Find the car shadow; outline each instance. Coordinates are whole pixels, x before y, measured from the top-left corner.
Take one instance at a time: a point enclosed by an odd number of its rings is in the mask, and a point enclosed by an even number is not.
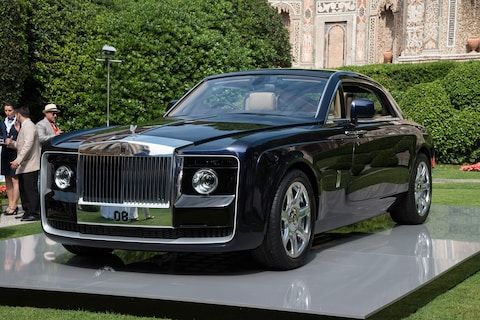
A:
[[[58,262],[62,261],[69,266],[100,270],[143,273],[160,274],[187,275],[237,275],[258,273],[265,271],[251,256],[249,252],[215,253],[173,253],[130,251],[116,250],[113,254],[91,257],[74,255],[69,258],[59,257]],[[63,255],[71,255],[68,252]]]

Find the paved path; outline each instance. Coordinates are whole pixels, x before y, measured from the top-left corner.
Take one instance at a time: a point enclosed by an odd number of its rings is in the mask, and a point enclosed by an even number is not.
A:
[[[1,214],[0,217],[0,229],[1,227],[5,227],[22,224],[30,223],[32,222],[23,222],[19,220],[21,219],[15,219],[15,216],[7,216],[3,214]],[[24,213],[22,212],[17,215],[18,216],[20,216]],[[3,212],[3,208],[1,208],[2,210]]]
[[[433,179],[433,183],[480,183],[480,179],[451,179],[435,178],[437,179]]]

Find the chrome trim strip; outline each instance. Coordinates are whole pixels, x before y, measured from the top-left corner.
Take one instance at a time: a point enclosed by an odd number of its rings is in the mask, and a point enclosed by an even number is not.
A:
[[[236,232],[238,209],[238,193],[240,181],[240,162],[238,157],[234,155],[190,155],[174,156],[174,158],[197,157],[229,157],[237,159],[237,182],[235,198],[234,221],[232,235],[225,237],[193,238],[163,239],[159,238],[147,238],[129,237],[131,238],[112,236],[103,236],[87,234],[56,229],[50,226],[47,221],[45,206],[45,194],[50,191],[46,185],[48,170],[48,156],[52,154],[69,154],[80,155],[76,152],[54,152],[50,151],[43,154],[41,160],[40,200],[41,204],[41,219],[42,227],[46,233],[63,237],[84,240],[113,241],[117,242],[134,243],[163,244],[181,245],[184,244],[220,244],[230,242],[234,237]]]
[[[171,203],[171,182],[173,175],[173,155],[165,156],[144,156],[140,157],[117,155],[92,155],[79,153],[77,169],[79,181],[77,192],[79,199],[79,204],[95,205],[104,203],[113,206],[154,206],[160,208],[169,208]]]
[[[238,208],[238,203],[239,199],[238,195],[239,193],[240,177],[240,171],[241,171],[239,158],[235,155],[218,155],[211,154],[207,155],[177,155],[178,158],[197,157],[225,157],[234,158],[237,162],[237,180],[235,194],[235,206],[234,211],[233,230],[231,236],[222,238],[218,238],[218,242],[211,242],[214,243],[225,243],[231,241],[234,237],[236,233],[237,224]],[[221,239],[226,239],[224,240],[219,240]]]
[[[108,151],[113,152],[114,155],[120,155],[121,152],[124,155],[134,156],[138,155],[145,156],[171,156],[177,148],[186,146],[194,142],[183,140],[166,138],[146,135],[133,135],[117,140],[113,140],[89,142],[85,142],[80,145],[79,150],[79,154],[92,154],[97,155],[101,150],[100,155],[105,155],[109,153]],[[102,150],[108,146],[109,146],[108,150]]]
[[[176,208],[202,208],[206,207],[211,208],[223,208],[228,206],[232,203],[235,198],[235,195],[221,195],[207,196],[185,195],[181,195],[179,199],[174,204]]]
[[[333,91],[333,94],[330,99],[328,106],[328,108],[323,124],[324,125],[328,123],[328,117],[330,110],[331,106],[332,107],[334,99],[336,99],[336,94],[341,84],[340,80],[336,85]],[[325,94],[326,90],[327,85],[325,88],[325,90],[322,96],[318,111],[318,113],[316,116],[316,117],[318,116],[320,112],[321,104],[323,104],[323,101],[327,99],[323,96]],[[327,84],[330,82],[330,78]]]
[[[151,203],[130,202],[118,203],[96,202],[91,202],[83,200],[83,198],[79,198],[77,204],[79,205],[83,205],[104,206],[125,207],[151,208],[155,208],[166,209],[170,208],[170,204],[168,202],[167,204]]]
[[[78,152],[44,152],[41,157],[40,178],[40,211],[42,228],[46,231],[47,229],[51,230],[49,232],[53,234],[57,234],[57,232],[50,232],[53,230],[57,230],[49,226],[47,220],[45,206],[45,195],[52,190],[47,186],[48,178],[48,156],[52,154],[58,154],[62,155],[69,154],[78,156]],[[78,180],[77,183],[78,185]]]
[[[325,95],[327,90],[330,85],[331,82],[335,80],[332,80],[334,74],[332,74],[328,79],[326,83],[323,91],[321,97],[317,106],[317,111],[315,115],[315,119],[318,119],[318,117],[320,114],[322,105],[323,105],[325,98],[326,100]],[[334,91],[335,93],[337,89],[339,84],[337,84]],[[331,102],[334,99],[331,99],[329,106],[330,106]],[[326,114],[327,116],[328,114],[328,110]],[[326,116],[325,118],[327,118]]]

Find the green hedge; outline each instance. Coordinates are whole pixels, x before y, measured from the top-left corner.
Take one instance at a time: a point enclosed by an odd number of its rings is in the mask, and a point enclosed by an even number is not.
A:
[[[67,130],[96,126],[105,124],[106,74],[104,66],[95,61],[103,44],[111,44],[119,50],[116,59],[124,60],[121,64],[113,66],[111,77],[111,124],[125,124],[149,121],[161,116],[168,101],[177,98],[204,76],[222,72],[271,67],[288,67],[290,59],[288,33],[282,24],[281,18],[266,0],[97,0],[2,0],[0,4],[0,13],[3,19],[0,29],[0,99],[26,103],[33,110],[34,118],[39,119],[44,103],[55,102],[63,111],[61,126]],[[480,61],[461,63],[447,61],[434,63],[356,66],[343,68],[366,74],[384,85],[399,102],[407,117],[424,124],[434,137],[439,161],[455,163],[480,161],[479,119],[480,107]]]
[[[445,163],[455,163],[476,162],[480,160],[480,61],[462,62],[442,62],[414,64],[374,65],[342,68],[362,73],[371,77],[389,89],[403,111],[406,117],[424,125],[433,137],[438,161]]]
[[[18,0],[0,0],[0,16],[2,20],[0,24],[0,97],[1,103],[8,101],[15,104],[19,102],[24,88],[24,84],[29,72],[27,55],[28,51],[27,38],[27,17],[23,3]]]
[[[443,84],[450,98],[452,105],[457,109],[461,109],[472,108],[479,112],[480,112],[480,61],[471,61],[463,64],[459,64],[449,71],[443,80]]]
[[[452,69],[458,64],[451,61],[445,61],[443,62],[438,62],[415,64],[381,64],[361,66],[352,66],[341,68],[344,69],[359,72],[372,78],[379,82],[393,94],[396,98],[413,85],[417,84],[430,82],[441,79]]]
[[[65,112],[60,120],[63,129],[75,129],[105,124],[106,98],[106,72],[104,66],[95,61],[103,44],[111,44],[118,50],[115,58],[124,61],[113,66],[111,77],[111,124],[123,124],[145,122],[162,116],[166,105],[171,100],[177,98],[203,77],[216,73],[246,69],[290,65],[288,34],[275,10],[266,1],[250,0],[144,0],[140,1],[124,0],[83,1],[71,0],[31,0],[32,46],[37,54],[33,59],[33,70],[43,102],[55,102]]]

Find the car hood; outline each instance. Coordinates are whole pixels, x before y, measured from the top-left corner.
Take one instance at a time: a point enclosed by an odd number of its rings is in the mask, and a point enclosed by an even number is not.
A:
[[[184,146],[194,144],[200,144],[214,140],[228,137],[241,136],[256,132],[287,127],[296,126],[300,124],[306,124],[313,123],[313,119],[257,114],[232,114],[198,118],[165,118],[154,124],[148,124],[140,126],[130,125],[132,126],[113,127],[100,129],[88,130],[61,136],[53,140],[52,145],[59,147],[78,147],[81,145],[87,145],[118,141],[146,141],[153,144],[166,144],[176,147]]]

